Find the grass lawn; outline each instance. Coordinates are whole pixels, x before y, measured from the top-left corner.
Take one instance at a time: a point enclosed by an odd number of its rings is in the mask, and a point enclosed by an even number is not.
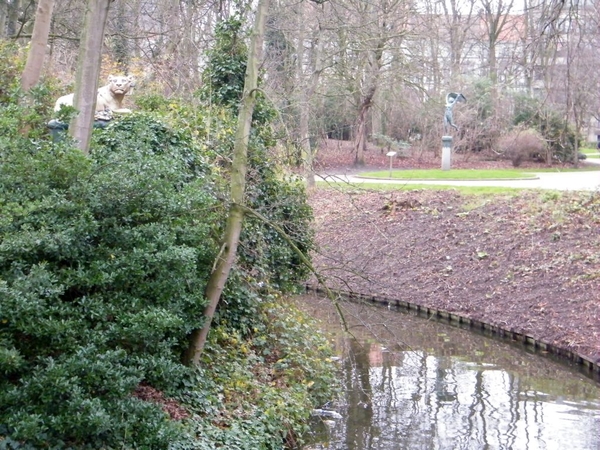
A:
[[[391,175],[389,170],[384,170],[373,172],[366,172],[358,174],[360,177],[417,180],[475,180],[510,179],[527,179],[536,178],[533,173],[520,170],[505,169],[499,170],[495,169],[489,170],[455,169],[444,171],[440,169],[431,169],[429,170],[392,170]]]
[[[580,149],[581,153],[585,154],[587,157],[588,158],[600,158],[600,152],[598,149],[594,148],[584,148]]]
[[[446,171],[439,169],[432,169],[426,170],[422,169],[408,170],[392,170],[391,175],[389,170],[384,170],[369,172],[363,172],[357,175],[360,177],[383,179],[427,180],[479,180],[536,179],[535,173],[549,173],[570,172],[589,171],[600,170],[600,167],[591,166],[577,169],[557,167],[549,168],[521,169],[454,169]]]
[[[467,195],[491,195],[502,194],[515,195],[524,189],[506,187],[484,186],[459,186],[441,185],[419,184],[377,183],[370,183],[366,182],[358,184],[337,183],[333,183],[325,181],[318,181],[317,184],[320,188],[335,189],[349,192],[372,191],[396,191],[401,190],[405,191],[425,189],[430,190],[455,190]]]

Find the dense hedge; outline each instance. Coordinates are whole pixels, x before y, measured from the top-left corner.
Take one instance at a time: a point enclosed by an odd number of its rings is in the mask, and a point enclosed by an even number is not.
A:
[[[0,419],[0,448],[216,448],[219,441],[234,449],[279,448],[283,439],[300,427],[311,406],[333,385],[324,341],[284,318],[291,312],[267,302],[275,285],[303,279],[295,254],[283,250],[287,244],[260,222],[249,222],[240,260],[229,283],[202,367],[191,370],[179,363],[190,330],[201,325],[205,283],[216,256],[225,210],[219,193],[227,183],[215,182],[213,170],[190,133],[169,127],[149,114],[133,114],[96,133],[90,158],[68,144],[17,138],[6,140],[0,152]],[[280,177],[276,170],[265,171],[253,183],[253,205],[298,235],[309,226],[310,216],[301,187]],[[227,419],[228,425],[238,431],[225,433],[213,423],[229,409],[239,408],[235,401],[270,410],[272,401],[282,406],[252,420]],[[248,375],[250,369],[263,374],[254,380],[251,397],[225,398],[222,392],[227,381]],[[146,386],[175,401],[184,414],[175,421],[165,412],[164,404],[152,402],[137,392]],[[295,371],[280,375],[282,384],[273,385],[274,370],[267,368],[281,359]],[[309,233],[297,241],[308,248],[312,243]],[[312,353],[296,350],[297,346],[314,349]],[[217,371],[216,361],[227,365]]]
[[[18,79],[23,65],[23,54],[15,45],[0,41],[0,212],[0,449],[76,448],[81,449],[277,449],[301,434],[310,409],[327,398],[335,381],[326,341],[310,330],[310,324],[280,298],[280,292],[293,292],[307,273],[288,243],[269,224],[250,218],[246,223],[238,256],[199,367],[187,368],[179,362],[191,330],[202,325],[205,284],[217,256],[227,210],[228,170],[236,116],[231,106],[209,108],[195,101],[165,98],[152,93],[138,98],[138,112],[115,120],[105,129],[94,132],[90,157],[83,156],[67,139],[53,144],[45,126],[57,91],[53,79],[47,79],[27,95],[20,91]],[[273,157],[274,143],[265,105],[251,137],[248,205],[282,228],[305,251],[312,248],[311,215],[302,184],[288,177]]]
[[[37,144],[4,150],[0,170],[0,197],[2,212],[0,224],[0,371],[5,375],[0,383],[0,414],[12,437],[39,447],[62,442],[75,447],[127,444],[162,446],[172,440],[172,422],[155,419],[164,415],[160,410],[130,395],[142,381],[158,389],[173,390],[186,371],[178,362],[188,334],[202,316],[205,280],[216,253],[215,237],[211,237],[211,223],[219,219],[216,199],[210,192],[206,164],[177,134],[144,117],[126,121],[105,133],[89,159],[67,145]],[[131,124],[136,124],[135,146],[130,145],[131,139]]]

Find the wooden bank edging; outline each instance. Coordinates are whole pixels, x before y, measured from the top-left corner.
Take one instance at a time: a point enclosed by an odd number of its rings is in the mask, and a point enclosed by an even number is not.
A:
[[[555,356],[559,359],[568,361],[579,366],[595,379],[600,380],[600,361],[596,362],[583,355],[581,355],[566,348],[557,346],[537,339],[524,333],[483,322],[479,320],[469,318],[462,315],[424,306],[406,301],[380,296],[364,294],[353,292],[329,289],[329,291],[312,285],[306,285],[306,291],[326,296],[329,292],[351,301],[363,301],[388,306],[393,306],[401,310],[412,311],[430,318],[453,325],[466,325],[473,329],[493,335],[502,339],[521,343],[537,351],[545,352]]]

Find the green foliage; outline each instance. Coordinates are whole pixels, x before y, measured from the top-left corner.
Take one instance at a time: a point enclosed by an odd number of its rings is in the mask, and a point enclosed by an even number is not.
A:
[[[207,157],[219,166],[226,160],[231,158],[234,139],[234,132],[236,124],[236,117],[231,110],[221,106],[209,106],[199,103],[196,98],[191,101],[175,98],[167,99],[150,93],[148,96],[137,97],[136,103],[145,111],[160,115],[165,120],[172,124],[172,128],[184,131],[193,137],[195,143]]]
[[[99,149],[97,157],[110,159],[114,154],[125,155],[132,160],[153,155],[164,160],[166,164],[174,164],[183,168],[181,175],[186,181],[196,178],[205,178],[210,171],[206,155],[200,153],[200,149],[189,131],[170,127],[150,114],[144,113],[136,113],[123,116],[111,122],[104,132],[95,134],[95,141]]]
[[[205,80],[204,86],[198,93],[200,99],[210,104],[203,114],[177,103],[172,106],[174,119],[194,129],[210,143],[211,147],[219,156],[224,174],[228,171],[233,152],[237,110],[242,94],[246,67],[247,49],[243,42],[242,25],[238,19],[232,18],[220,23],[217,28],[215,45],[209,53],[209,62],[203,75]],[[232,275],[219,310],[220,317],[238,329],[246,332],[252,327],[257,316],[254,290],[268,284],[285,291],[293,291],[307,275],[307,270],[289,244],[271,225],[248,216],[245,222],[240,244],[238,263]],[[284,229],[298,247],[306,254],[312,249],[311,211],[307,204],[303,185],[297,180],[286,178],[272,154],[275,143],[270,123],[275,113],[262,96],[258,95],[253,117],[253,127],[249,141],[246,198],[247,205]]]
[[[219,315],[231,325],[245,332],[253,327],[257,318],[256,301],[257,291],[261,291],[261,286],[270,285],[286,292],[294,292],[308,274],[307,269],[285,239],[270,225],[248,215],[242,232],[238,262],[231,275],[219,308]],[[249,146],[249,170],[247,190],[247,205],[284,229],[298,248],[308,255],[313,246],[313,234],[311,229],[312,213],[307,201],[303,183],[299,180],[286,175],[271,155],[274,142],[269,126],[257,126],[253,130]],[[213,169],[222,181],[227,180],[234,139],[235,117],[230,110],[222,108],[204,108],[200,106],[172,99],[160,107],[160,113],[168,114],[179,130],[188,130],[187,135],[195,135],[203,154],[215,158],[218,163]],[[125,118],[108,128],[117,127],[134,132],[129,125],[129,119]],[[110,147],[115,143],[106,139],[103,134],[97,134],[104,144]],[[132,146],[135,142],[125,138],[122,145]],[[215,186],[216,190],[226,190],[228,186],[224,184]],[[221,231],[215,223],[214,231],[218,235]],[[140,114],[149,120],[151,116]],[[171,139],[166,136],[162,141]],[[143,135],[136,132],[143,140]]]
[[[250,206],[274,223],[280,226],[293,243],[307,258],[313,248],[312,211],[306,201],[306,195],[303,183],[297,178],[283,176],[272,172],[267,167],[260,175],[264,178],[248,188],[248,202]],[[241,257],[244,263],[251,267],[254,261],[266,260],[265,269],[266,281],[284,292],[293,292],[307,277],[308,269],[286,239],[270,225],[249,216],[243,232]]]
[[[306,421],[312,408],[331,400],[339,383],[331,359],[331,349],[326,340],[313,332],[315,325],[293,306],[267,296],[260,303],[258,310],[259,320],[248,338],[225,326],[218,326],[211,331],[210,340],[204,353],[202,366],[212,369],[198,369],[195,382],[182,397],[193,410],[201,415],[221,408],[221,413],[216,420],[194,420],[199,449],[227,448],[232,450],[281,449],[283,441],[298,443],[297,439],[306,429]]]
[[[55,116],[54,118],[63,124],[69,124],[73,118],[77,116],[78,112],[74,106],[70,105],[61,104],[59,110],[54,114]]]
[[[16,44],[0,40],[0,146],[13,145],[15,140],[40,139],[48,139],[49,135],[46,125],[52,114],[52,109],[57,90],[57,81],[49,77],[44,78],[26,94],[20,89],[20,77],[25,64],[26,56]]]
[[[305,384],[308,389],[311,405],[322,405],[331,400],[336,390],[339,386],[336,372],[331,363],[332,350],[324,336],[312,333],[317,326],[312,320],[290,303],[282,301],[266,302],[261,312],[263,318],[262,323],[266,325],[263,330],[255,330],[256,334],[251,339],[256,352],[268,359],[275,360],[273,376],[285,378],[288,382],[293,380]]]
[[[135,99],[135,103],[138,110],[150,112],[155,112],[164,111],[172,101],[161,94],[157,92],[150,92],[148,93],[136,94]]]
[[[514,124],[538,130],[546,141],[551,151],[552,157],[557,159],[562,162],[572,161],[575,147],[578,137],[576,133],[568,123],[561,117],[559,113],[549,108],[539,100],[531,97],[522,96],[515,99],[515,111],[513,120]],[[552,161],[545,161],[549,163]]]
[[[309,274],[309,269],[291,245],[289,241],[310,260],[310,253],[313,248],[312,210],[308,204],[304,185],[300,179],[285,174],[271,157],[260,136],[252,136],[250,147],[248,176],[246,192],[246,205],[266,218],[268,223],[248,214],[245,219],[238,250],[238,262],[231,277],[241,282],[228,283],[223,300],[219,308],[219,316],[226,322],[245,333],[254,326],[259,318],[255,292],[260,292],[265,285],[289,293],[297,291]],[[283,235],[271,225],[276,225],[282,229],[286,236]]]
[[[213,222],[218,219],[204,161],[189,145],[189,138],[145,116],[131,116],[99,133],[90,159],[66,145],[47,145],[5,149],[0,173],[0,198],[2,210],[0,225],[0,371],[9,376],[0,381],[0,419],[12,438],[40,448],[48,446],[88,448],[114,447],[165,448],[177,436],[179,424],[166,420],[160,408],[130,395],[141,381],[160,389],[172,392],[188,370],[178,362],[188,334],[202,315],[204,285],[217,249],[210,232]]]
[[[0,389],[0,448],[165,448],[281,448],[282,439],[300,432],[312,403],[327,397],[333,376],[321,342],[295,319],[287,320],[288,311],[263,300],[273,286],[292,291],[307,273],[284,239],[269,226],[256,220],[248,220],[239,261],[227,286],[221,310],[220,333],[248,340],[242,348],[221,339],[216,329],[202,368],[191,370],[179,363],[190,332],[201,325],[205,285],[217,254],[226,205],[222,204],[233,141],[235,111],[226,107],[207,108],[197,104],[148,96],[137,99],[146,111],[114,119],[106,129],[95,130],[89,158],[71,146],[70,140],[50,143],[43,113],[50,110],[52,89],[39,88],[27,99],[36,120],[29,120],[17,87],[0,107],[0,123],[9,131],[0,135]],[[311,215],[301,183],[287,178],[270,155],[274,140],[265,114],[256,120],[251,139],[248,204],[282,227],[304,252],[312,248]],[[175,421],[156,403],[140,398],[135,391],[141,385],[150,386],[202,416]],[[253,373],[261,375],[248,381],[253,390],[238,404],[226,402],[228,392],[244,392],[239,381]],[[289,355],[285,363],[295,370],[285,370],[281,361],[274,379],[269,354]],[[239,415],[240,408],[248,408],[249,414]],[[305,344],[315,350],[304,352]]]
[[[196,94],[204,102],[210,105],[220,106],[232,110],[236,115],[243,95],[246,67],[248,55],[248,50],[244,42],[245,35],[242,26],[242,21],[235,16],[217,23],[215,30],[215,45],[208,51],[208,64],[203,73],[203,85]],[[256,101],[253,114],[253,125],[260,126],[268,124],[277,114],[260,90],[256,94]],[[259,87],[262,82],[259,78]]]
[[[46,125],[51,115],[52,110],[51,105],[54,90],[47,83],[43,82],[30,89],[29,93],[26,95],[21,91],[20,87],[16,87],[5,95],[4,101],[0,101],[0,129],[3,131],[0,134],[0,144],[4,145],[13,145],[18,141],[26,141],[30,139],[43,140],[49,139],[49,132]]]
[[[234,17],[218,22],[215,28],[215,44],[208,53],[209,64],[203,73],[203,86],[198,93],[201,99],[209,103],[237,108],[242,96],[243,91],[247,56],[247,50],[242,32],[242,22],[239,18]]]
[[[269,125],[257,126],[252,131],[249,147],[249,166],[246,198],[248,206],[264,216],[273,223],[283,228],[297,247],[307,255],[313,247],[313,234],[311,228],[312,212],[307,202],[304,186],[300,179],[286,174],[273,157],[271,148],[275,143]],[[239,316],[240,323],[251,323],[255,315],[249,305],[253,303],[253,291],[259,285],[269,284],[286,292],[293,292],[307,276],[307,269],[285,239],[271,226],[249,215],[245,222],[241,240],[239,263],[234,271],[236,280],[228,285],[235,286],[226,292],[225,304],[232,314]],[[227,179],[228,164],[222,162],[231,160],[234,141],[235,117],[230,110],[219,108],[206,109],[192,104],[172,100],[160,110],[170,115],[177,128],[195,134],[203,153],[215,158],[222,163],[212,171],[219,171],[223,178]],[[122,119],[117,127],[126,127],[127,119]],[[122,145],[131,145],[131,140],[126,140]],[[214,189],[228,189],[225,184]]]
[[[20,51],[19,46],[13,42],[5,40],[0,40],[0,105],[14,102],[15,96],[20,87],[20,77],[25,65],[25,59]]]

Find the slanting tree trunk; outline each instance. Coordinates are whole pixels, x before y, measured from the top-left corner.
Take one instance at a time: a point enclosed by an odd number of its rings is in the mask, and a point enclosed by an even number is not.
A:
[[[247,161],[247,151],[257,90],[258,78],[258,70],[269,0],[260,0],[258,4],[248,57],[242,102],[238,116],[238,121],[235,139],[231,179],[231,201],[222,249],[217,258],[216,264],[207,284],[206,293],[208,304],[204,312],[205,320],[202,328],[194,330],[191,335],[188,349],[184,358],[184,362],[189,365],[197,365],[206,342],[214,314],[235,259],[245,212],[244,197],[246,183]]]
[[[93,125],[99,80],[104,33],[109,10],[112,0],[88,0],[85,15],[85,20],[78,60],[78,66],[75,83],[74,107],[78,110],[79,114],[71,121],[69,131],[83,153],[88,154]]]
[[[54,0],[39,0],[36,12],[34,26],[27,61],[21,79],[21,86],[24,91],[28,91],[32,87],[39,82],[42,70],[50,30],[51,20],[54,4]]]

